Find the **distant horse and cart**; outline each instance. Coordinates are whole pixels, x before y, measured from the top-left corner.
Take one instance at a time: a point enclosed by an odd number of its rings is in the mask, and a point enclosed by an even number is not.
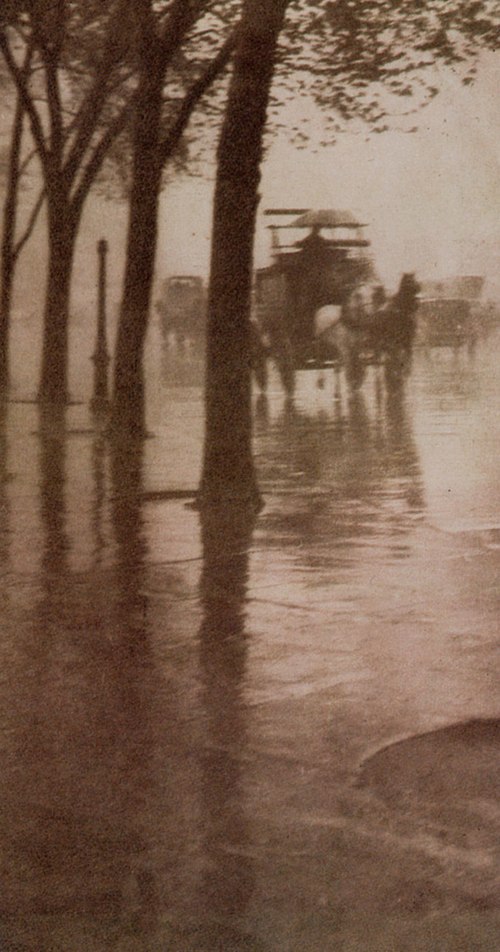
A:
[[[156,302],[156,308],[158,315],[160,328],[163,339],[166,343],[172,343],[179,349],[183,349],[193,342],[197,344],[204,338],[205,332],[207,298],[203,278],[194,275],[176,274],[164,280],[160,288],[160,295]]]
[[[428,351],[437,348],[450,348],[456,352],[465,348],[469,354],[473,353],[480,337],[487,331],[487,322],[483,320],[484,306],[480,303],[485,279],[479,275],[459,275],[442,280],[427,282],[423,285],[419,310],[418,344]]]
[[[337,210],[270,209],[265,213],[275,219],[271,225],[272,263],[255,271],[251,328],[252,366],[258,386],[263,392],[267,388],[269,358],[276,364],[285,392],[290,396],[294,392],[297,372],[304,370],[343,370],[350,391],[361,388],[369,366],[383,368],[387,389],[401,386],[409,374],[414,346],[459,346],[466,337],[464,314],[470,314],[470,306],[458,301],[452,306],[420,299],[420,287],[413,274],[403,274],[397,292],[389,296],[379,281],[369,251],[370,243],[364,236],[364,226],[350,212]],[[157,305],[163,338],[182,351],[190,342],[202,349],[205,335],[207,297],[202,278],[178,274],[165,281]],[[282,243],[283,228],[299,232],[307,230],[306,237]],[[479,293],[479,283],[469,280],[469,295]]]

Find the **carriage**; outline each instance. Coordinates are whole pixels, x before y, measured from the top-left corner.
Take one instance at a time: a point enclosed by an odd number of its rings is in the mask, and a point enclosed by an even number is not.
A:
[[[427,282],[423,287],[418,313],[418,343],[426,350],[447,347],[457,350],[465,346],[469,350],[474,349],[480,330],[480,308],[479,303],[484,284],[484,277],[476,275],[461,275],[439,281]]]
[[[294,392],[296,372],[302,370],[343,369],[349,386],[356,390],[362,383],[368,366],[384,364],[387,380],[398,382],[408,370],[417,301],[418,286],[411,274],[403,275],[398,292],[389,298],[379,283],[362,223],[349,211],[339,210],[269,209],[265,214],[271,217],[272,264],[256,270],[254,276],[251,330],[252,366],[259,388],[265,391],[267,384],[267,358],[271,357],[277,365],[285,391],[289,394]],[[183,353],[188,343],[202,353],[206,327],[207,295],[203,280],[193,275],[174,275],[162,283],[161,296],[156,304],[162,335],[168,345],[173,338]]]
[[[296,371],[329,367],[344,368],[349,384],[356,388],[362,384],[367,365],[383,362],[382,334],[375,334],[376,327],[384,330],[389,313],[384,290],[379,283],[370,252],[370,243],[364,234],[365,226],[349,211],[333,209],[310,210],[298,209],[268,209],[265,214],[274,218],[269,226],[273,258],[271,265],[256,270],[254,286],[254,322],[259,334],[277,365],[286,392],[293,393]],[[261,379],[265,386],[264,355],[262,355]],[[309,231],[306,237],[297,238],[295,233],[305,230]]]
[[[156,302],[156,309],[159,316],[160,329],[165,342],[173,337],[178,345],[183,346],[186,341],[201,340],[205,332],[207,295],[203,279],[197,276],[181,274],[169,277],[163,281],[160,291],[160,296]]]

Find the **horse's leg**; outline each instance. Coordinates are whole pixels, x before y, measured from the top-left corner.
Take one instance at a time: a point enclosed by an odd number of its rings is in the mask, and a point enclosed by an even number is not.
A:
[[[342,331],[338,323],[336,323],[328,328],[321,335],[318,340],[323,358],[333,362],[334,382],[334,400],[340,400],[340,369],[344,362],[342,352]]]
[[[406,378],[410,376],[413,360],[413,348],[410,343],[405,349],[404,354],[404,375]]]
[[[383,392],[383,386],[381,372],[381,358],[382,356],[380,352],[379,361],[375,368],[375,398],[377,407],[380,408],[382,404]]]
[[[341,376],[340,365],[337,363],[334,367],[334,399],[338,401],[341,397]]]
[[[267,357],[265,349],[260,340],[255,335],[252,340],[251,361],[251,367],[258,387],[261,393],[266,393],[268,382]]]
[[[361,342],[357,334],[351,334],[351,339],[347,349],[345,365],[346,379],[351,390],[358,390],[363,384],[366,372],[366,368],[361,359],[360,348]]]
[[[271,336],[271,345],[274,358],[285,392],[289,396],[293,396],[295,389],[295,371],[291,341],[287,333],[282,328],[278,331],[274,330]]]
[[[267,424],[269,421],[269,409],[268,398],[266,393],[262,391],[258,395],[255,406],[256,419],[262,424]]]
[[[267,389],[268,381],[267,362],[265,356],[261,353],[254,353],[252,357],[252,368],[257,385],[261,393],[265,393]]]
[[[404,378],[404,361],[405,359],[403,349],[399,346],[395,346],[387,350],[384,370],[385,376],[386,389],[391,392],[395,392],[403,386]]]

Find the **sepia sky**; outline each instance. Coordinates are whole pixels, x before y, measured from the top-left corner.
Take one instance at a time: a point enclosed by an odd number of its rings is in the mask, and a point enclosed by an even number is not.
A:
[[[464,88],[451,72],[445,74],[441,95],[411,120],[419,126],[416,133],[393,131],[380,135],[344,132],[332,148],[297,150],[283,137],[272,145],[263,167],[261,211],[268,207],[335,207],[352,209],[368,224],[367,235],[372,241],[375,261],[382,279],[389,285],[396,283],[400,272],[414,269],[422,278],[456,273],[486,273],[489,292],[500,297],[500,102],[498,97],[500,54],[484,55],[476,85]],[[193,180],[174,183],[163,201],[158,268],[160,273],[190,270],[207,272],[211,205],[211,185]],[[267,261],[268,238],[261,214],[257,236],[256,263],[261,265]]]
[[[394,288],[402,271],[415,271],[421,279],[464,273],[483,273],[487,279],[485,295],[500,299],[500,101],[497,94],[500,55],[484,54],[476,84],[464,88],[450,71],[442,74],[442,91],[431,105],[412,118],[419,130],[412,134],[395,130],[379,135],[346,130],[332,147],[298,149],[289,143],[285,133],[271,143],[263,168],[255,260],[258,267],[269,261],[269,237],[261,211],[272,206],[349,208],[366,222],[376,268],[388,289]],[[173,273],[196,273],[208,277],[214,166],[208,165],[204,179],[190,177],[176,178],[162,195],[157,263],[157,280]],[[110,302],[114,309],[120,299],[127,219],[127,205],[91,197],[84,213],[75,266],[73,286],[74,310],[85,309],[96,290],[96,240],[105,236],[109,243]],[[41,226],[23,256],[18,292],[21,308],[36,307],[45,282],[45,232]],[[304,104],[298,100],[287,109],[291,126],[299,120]],[[318,138],[321,134],[321,121],[316,118]]]

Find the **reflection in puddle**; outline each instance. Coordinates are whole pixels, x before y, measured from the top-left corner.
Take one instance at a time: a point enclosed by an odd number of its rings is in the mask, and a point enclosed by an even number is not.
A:
[[[254,523],[253,517],[234,506],[219,513],[205,513],[202,517],[203,568],[201,579],[201,600],[204,614],[199,636],[201,699],[206,736],[200,781],[203,857],[200,906],[209,921],[228,924],[237,935],[254,888],[251,836],[245,803],[246,722],[245,681],[248,649],[245,628],[245,604],[249,567],[249,553]],[[227,934],[224,940],[234,942],[234,936]]]
[[[198,473],[202,395],[193,365],[178,370],[172,387],[163,379],[155,440],[113,447],[77,407],[58,414],[17,405],[0,418],[0,563],[2,575],[0,831],[4,860],[1,927],[13,945],[33,952],[120,949],[136,952],[264,949],[273,952],[339,948],[457,948],[450,923],[459,923],[469,948],[484,948],[473,937],[488,928],[462,916],[485,915],[495,900],[490,838],[495,820],[488,794],[459,805],[459,771],[465,762],[471,784],[493,779],[488,745],[458,738],[445,725],[498,716],[494,654],[498,633],[497,503],[498,383],[494,356],[482,351],[471,365],[418,355],[405,399],[388,399],[374,375],[352,400],[327,376],[320,390],[311,379],[300,379],[294,404],[273,389],[255,405],[255,447],[267,505],[254,522],[231,510],[201,520],[179,495],[155,501],[154,489],[190,490]],[[447,803],[433,806],[432,788],[443,781]],[[354,782],[361,763],[370,782],[357,787]],[[422,937],[438,921],[438,940]]]
[[[362,558],[366,547],[371,549],[370,559],[403,558],[409,554],[407,537],[425,509],[423,479],[407,401],[392,397],[369,407],[364,393],[357,393],[348,402],[343,413],[338,406],[330,416],[308,414],[303,407],[289,405],[261,438],[262,447],[260,460],[268,505],[263,517],[276,542],[281,545],[287,537],[308,546],[310,557],[323,545],[328,560],[336,553],[339,566],[350,566],[358,548]]]

